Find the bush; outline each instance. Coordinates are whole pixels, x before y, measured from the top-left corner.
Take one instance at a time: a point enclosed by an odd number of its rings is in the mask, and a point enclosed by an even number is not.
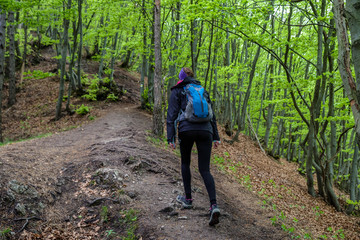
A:
[[[43,72],[40,70],[34,70],[33,72],[29,71],[28,72],[24,72],[24,75],[27,76],[23,78],[25,79],[43,79],[49,77],[56,76],[56,74],[55,73],[47,72]]]
[[[90,108],[89,107],[84,105],[83,103],[82,105],[78,107],[75,111],[77,114],[81,115],[85,115],[89,113],[90,112]]]
[[[82,95],[82,97],[90,101],[101,101],[109,99],[113,101],[117,101],[122,94],[117,85],[108,78],[99,79],[98,76],[92,76],[95,78],[90,79],[86,78],[82,78],[82,82],[84,83],[87,88],[86,89],[86,94]]]

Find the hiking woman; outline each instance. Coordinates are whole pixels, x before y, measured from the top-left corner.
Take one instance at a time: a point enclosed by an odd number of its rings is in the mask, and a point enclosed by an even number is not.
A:
[[[210,120],[203,122],[195,122],[187,120],[182,117],[188,103],[185,87],[189,84],[201,85],[199,84],[201,83],[193,78],[194,75],[191,69],[187,68],[182,68],[179,74],[179,80],[177,84],[171,88],[171,94],[167,114],[167,140],[170,146],[175,149],[176,132],[178,132],[181,156],[181,170],[184,188],[185,192],[185,196],[177,196],[176,200],[185,208],[192,208],[192,203],[191,176],[190,165],[192,148],[195,142],[198,153],[198,168],[206,187],[210,202],[210,218],[209,225],[213,226],[219,222],[220,211],[217,205],[216,198],[215,183],[213,177],[210,172],[210,161],[212,145],[216,148],[220,144],[220,140],[217,128],[216,119],[214,113]],[[210,105],[210,100],[206,91],[205,90],[204,96]]]

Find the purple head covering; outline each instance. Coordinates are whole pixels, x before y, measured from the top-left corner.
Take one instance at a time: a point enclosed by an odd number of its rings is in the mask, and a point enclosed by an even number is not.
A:
[[[182,68],[179,74],[179,78],[180,80],[184,80],[187,76],[187,75],[183,70]]]

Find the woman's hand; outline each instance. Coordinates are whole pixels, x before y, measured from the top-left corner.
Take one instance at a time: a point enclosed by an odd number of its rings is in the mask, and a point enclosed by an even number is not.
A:
[[[217,140],[213,141],[213,145],[215,149],[216,148],[220,145],[221,141]]]
[[[176,144],[175,143],[171,143],[170,141],[169,146],[173,149],[177,148],[176,147]]]

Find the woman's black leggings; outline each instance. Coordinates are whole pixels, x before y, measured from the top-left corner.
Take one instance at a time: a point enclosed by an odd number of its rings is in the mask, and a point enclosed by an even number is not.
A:
[[[194,130],[192,131],[180,132],[179,135],[180,142],[181,160],[181,169],[185,192],[187,199],[191,199],[191,173],[190,169],[191,153],[194,142],[196,143],[198,154],[198,165],[199,171],[202,177],[206,187],[209,197],[211,204],[216,204],[216,196],[215,185],[213,177],[210,172],[210,161],[212,145],[212,134],[207,131],[198,131]]]

